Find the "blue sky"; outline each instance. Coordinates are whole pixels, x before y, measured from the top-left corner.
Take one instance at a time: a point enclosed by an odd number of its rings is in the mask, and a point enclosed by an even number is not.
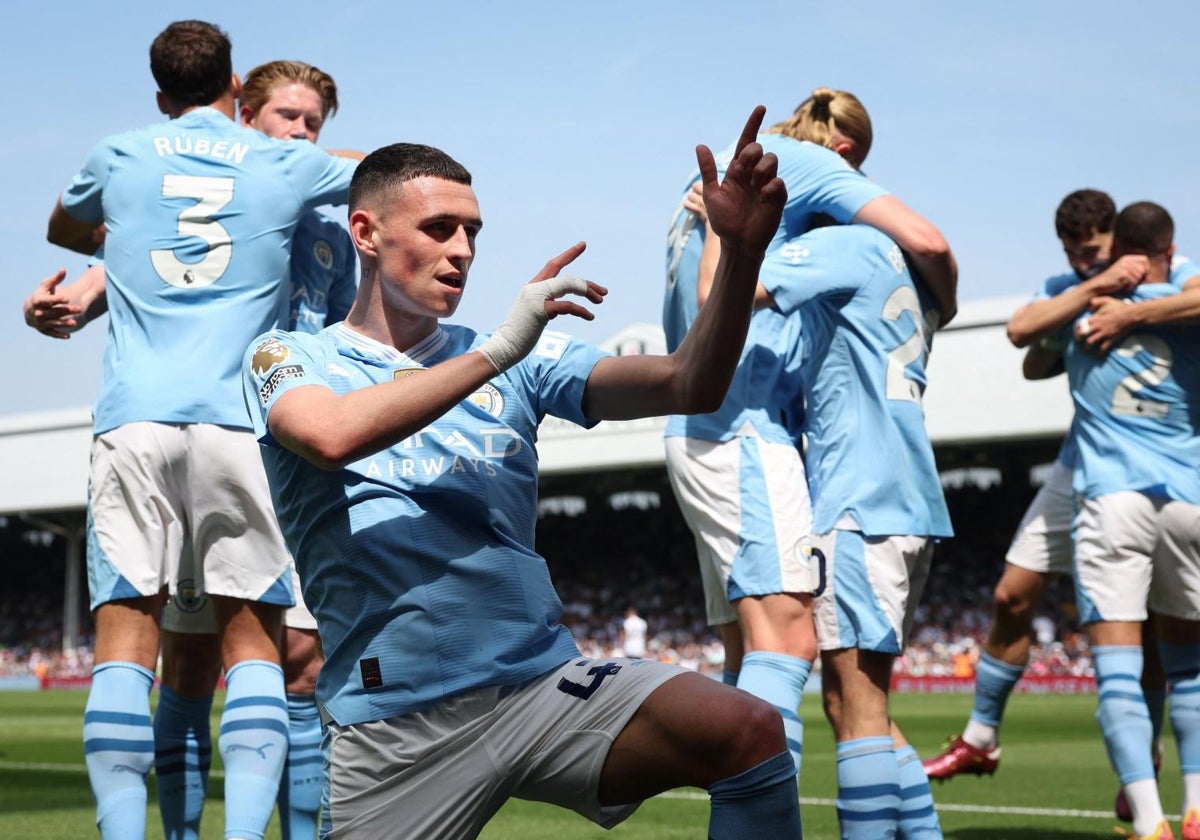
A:
[[[912,2],[652,2],[644,3],[498,2],[420,3],[359,1],[269,3],[63,2],[20,5],[0,31],[6,125],[0,149],[5,179],[0,198],[0,251],[6,256],[0,353],[11,362],[0,415],[88,405],[95,398],[106,320],[61,343],[24,328],[19,305],[38,280],[62,266],[74,277],[85,260],[44,242],[46,220],[57,196],[100,136],[157,120],[147,54],[150,41],[172,19],[195,16],[220,24],[232,36],[236,70],[281,57],[310,61],[336,77],[342,107],[321,136],[323,145],[364,149],[402,140],[440,145],[472,170],[486,225],[458,321],[485,331],[495,326],[520,286],[551,256],[581,238],[590,244],[575,271],[611,288],[594,324],[557,322],[556,326],[598,342],[632,322],[658,322],[666,225],[701,141],[720,148],[732,140],[753,104],[766,104],[769,123],[784,117],[818,85],[852,90],[872,113],[876,140],[864,170],[940,227],[957,253],[962,301],[1029,293],[1044,277],[1066,268],[1052,229],[1053,211],[1063,195],[1084,185],[1108,190],[1120,204],[1149,198],[1172,211],[1181,252],[1200,256],[1200,198],[1195,149],[1200,127],[1200,81],[1194,45],[1200,26],[1200,4],[1181,2]]]

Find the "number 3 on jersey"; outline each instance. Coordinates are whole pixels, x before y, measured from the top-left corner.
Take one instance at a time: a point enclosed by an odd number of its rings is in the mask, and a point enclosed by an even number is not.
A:
[[[207,251],[201,260],[190,263],[181,261],[172,249],[157,249],[149,252],[153,267],[165,283],[180,288],[197,288],[211,285],[221,277],[229,266],[232,254],[232,242],[228,231],[212,217],[232,200],[234,191],[234,179],[230,177],[213,177],[164,175],[162,193],[164,198],[196,198],[197,203],[181,211],[178,217],[177,232],[180,237],[196,237],[206,243]]]

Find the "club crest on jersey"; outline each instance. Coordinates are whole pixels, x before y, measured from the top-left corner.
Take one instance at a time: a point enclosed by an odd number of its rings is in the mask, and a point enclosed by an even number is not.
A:
[[[393,371],[393,381],[402,379],[424,371],[426,368],[417,367],[412,368],[402,368]]]
[[[498,417],[502,414],[504,407],[503,395],[495,386],[485,383],[482,387],[466,398],[473,404],[482,409],[494,417]]]
[[[183,613],[192,614],[199,612],[205,605],[207,601],[207,596],[197,589],[193,579],[181,579],[177,586],[177,590],[172,600],[178,610]]]
[[[289,357],[289,352],[284,344],[276,338],[269,338],[257,346],[252,357],[251,366],[255,375],[260,376],[272,367],[285,361]]]
[[[333,264],[333,252],[332,248],[328,242],[324,240],[317,240],[313,246],[313,254],[319,265],[326,270],[332,269]]]

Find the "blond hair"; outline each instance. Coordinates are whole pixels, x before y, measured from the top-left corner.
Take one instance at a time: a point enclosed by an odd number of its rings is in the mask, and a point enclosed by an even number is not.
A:
[[[869,115],[859,99],[850,92],[825,88],[816,88],[811,96],[798,106],[791,117],[770,127],[766,133],[782,134],[798,140],[809,141],[832,149],[838,135],[854,143],[864,160],[869,150],[874,136]]]
[[[338,106],[336,84],[330,75],[311,65],[296,61],[279,60],[266,63],[252,69],[243,80],[241,104],[257,113],[267,102],[276,88],[284,84],[298,83],[309,87],[320,96],[322,103],[322,117],[327,118],[335,112]]]

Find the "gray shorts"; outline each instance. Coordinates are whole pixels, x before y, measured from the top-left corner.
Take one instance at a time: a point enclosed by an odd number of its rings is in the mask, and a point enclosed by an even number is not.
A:
[[[323,745],[325,786],[322,805],[322,838],[474,838],[509,797],[551,803],[574,811],[608,829],[630,816],[641,802],[605,807],[598,800],[600,776],[609,748],[645,699],[664,682],[687,671],[676,666],[644,660],[579,658],[521,687],[488,687],[450,698],[423,712],[347,726],[328,725]]]

